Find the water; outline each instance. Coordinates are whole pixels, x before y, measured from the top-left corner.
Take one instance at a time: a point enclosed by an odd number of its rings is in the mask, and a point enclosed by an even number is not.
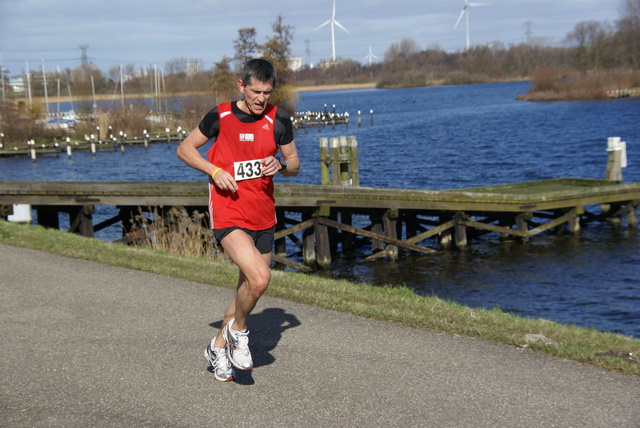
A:
[[[355,135],[358,141],[361,185],[371,187],[429,189],[438,190],[562,177],[603,178],[607,160],[606,137],[619,136],[627,143],[629,167],[623,170],[624,182],[640,182],[640,99],[628,99],[581,102],[531,103],[514,100],[528,90],[527,82],[418,89],[322,91],[301,93],[298,110],[332,109],[335,103],[337,112],[351,114],[351,125],[297,131],[295,137],[302,163],[302,173],[292,180],[278,177],[276,181],[312,184],[320,183],[318,142],[320,137]],[[593,223],[585,226],[579,237],[539,235],[526,244],[517,242],[501,243],[491,234],[463,251],[446,251],[426,256],[401,251],[399,261],[355,262],[369,253],[336,256],[331,269],[316,274],[375,284],[402,284],[412,287],[421,295],[435,295],[472,307],[499,308],[527,317],[542,318],[640,337],[640,234],[625,227],[616,228],[608,224]],[[34,165],[28,157],[0,159],[0,180],[36,180],[59,181],[94,180],[153,181],[198,181],[204,179],[201,174],[184,166],[174,157],[175,145],[155,144],[145,152],[143,148],[127,148],[124,155],[118,151],[99,152],[94,158],[88,152],[75,152],[71,160],[64,155],[39,158]],[[112,214],[109,207],[97,207],[95,221]],[[116,228],[102,230],[104,240],[120,231]],[[362,127],[356,125],[358,109],[361,113]],[[368,113],[373,109],[373,125]]]

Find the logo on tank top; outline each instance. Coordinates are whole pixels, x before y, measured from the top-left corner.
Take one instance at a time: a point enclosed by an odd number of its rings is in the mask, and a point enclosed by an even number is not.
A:
[[[254,134],[250,133],[240,133],[239,136],[240,141],[243,142],[253,142],[254,140]]]

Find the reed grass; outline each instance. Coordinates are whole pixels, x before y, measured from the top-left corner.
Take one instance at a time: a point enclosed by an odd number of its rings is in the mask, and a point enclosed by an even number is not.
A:
[[[460,334],[519,347],[527,347],[557,358],[568,359],[587,365],[627,374],[640,375],[640,366],[637,355],[640,355],[640,340],[618,334],[600,332],[594,329],[563,325],[545,320],[519,317],[496,308],[490,310],[470,308],[434,297],[420,297],[407,287],[391,285],[380,287],[367,284],[322,278],[314,275],[274,270],[267,295],[420,329],[424,329],[450,334]],[[15,245],[77,258],[159,274],[212,285],[212,278],[216,278],[214,285],[235,288],[238,269],[231,263],[216,261],[204,256],[187,256],[147,246],[129,246],[101,241],[37,226],[23,226],[0,220],[0,244]],[[554,340],[559,344],[527,343],[526,334],[539,334]]]
[[[214,239],[213,231],[208,227],[208,217],[203,213],[194,210],[190,215],[185,209],[172,208],[165,212],[161,207],[149,207],[144,210],[140,209],[138,214],[131,219],[131,231],[127,234],[132,244],[166,252],[191,257],[201,256],[215,260],[226,259],[220,247]]]
[[[631,90],[640,88],[640,72],[636,70],[580,73],[559,72],[550,68],[542,68],[535,71],[533,75],[531,88],[527,94],[519,97],[517,99],[533,101],[553,101],[605,99],[609,97],[609,92],[619,90]],[[640,96],[640,90],[635,92]]]

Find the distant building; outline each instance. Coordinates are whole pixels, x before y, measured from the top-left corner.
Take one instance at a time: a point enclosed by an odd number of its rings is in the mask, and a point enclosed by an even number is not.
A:
[[[185,71],[187,75],[195,75],[200,73],[201,71],[201,62],[197,61],[195,62],[186,62],[185,65]]]
[[[302,67],[302,57],[288,57],[287,60],[289,69],[290,69],[295,72],[296,71],[300,70]]]
[[[25,85],[24,76],[20,75],[18,76],[13,76],[9,77],[9,84],[11,88],[14,92],[20,93],[25,91]]]

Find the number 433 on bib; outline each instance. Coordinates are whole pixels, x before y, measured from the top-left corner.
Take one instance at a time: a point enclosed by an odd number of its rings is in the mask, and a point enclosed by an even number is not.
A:
[[[260,158],[255,160],[250,160],[238,162],[234,162],[234,177],[236,181],[258,178],[262,176],[262,166]]]

